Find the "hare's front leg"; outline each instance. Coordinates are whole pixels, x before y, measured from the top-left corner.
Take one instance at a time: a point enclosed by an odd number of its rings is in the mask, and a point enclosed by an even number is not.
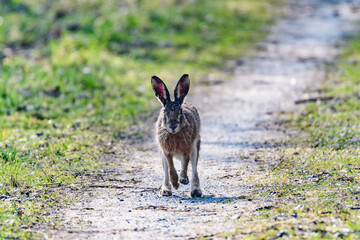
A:
[[[175,167],[174,168],[173,155],[169,153],[167,154],[165,154],[165,155],[169,169],[170,181],[172,185],[175,189],[178,189],[179,187],[178,176]]]
[[[190,160],[188,153],[187,155],[184,155],[182,161],[182,168],[180,174],[180,180],[179,180],[181,184],[187,185],[189,182],[188,175],[187,177],[188,164]]]
[[[192,171],[191,190],[191,197],[201,197],[202,195],[202,193],[200,187],[200,183],[197,170],[197,167],[199,155],[200,145],[200,141],[198,140],[194,145],[191,159],[192,167]]]
[[[171,188],[169,180],[169,176],[168,165],[167,160],[164,153],[162,151],[162,163],[164,171],[164,179],[163,184],[160,190],[159,195],[162,196],[170,196],[172,195]]]

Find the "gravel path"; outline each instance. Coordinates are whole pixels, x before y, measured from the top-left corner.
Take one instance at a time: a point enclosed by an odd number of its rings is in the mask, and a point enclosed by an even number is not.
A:
[[[317,94],[314,90],[326,73],[325,67],[336,60],[339,40],[353,33],[353,21],[360,13],[354,14],[355,4],[360,1],[339,1],[302,0],[291,2],[286,8],[285,16],[274,24],[266,41],[259,43],[252,58],[235,60],[232,64],[235,70],[231,79],[207,86],[200,84],[194,84],[188,101],[197,105],[202,119],[202,144],[199,163],[199,173],[204,197],[196,199],[189,198],[190,187],[182,185],[178,190],[173,190],[173,197],[158,197],[157,192],[162,182],[162,170],[161,159],[154,142],[150,141],[140,146],[133,145],[129,150],[126,161],[119,155],[106,156],[119,163],[119,168],[104,174],[102,179],[82,195],[80,202],[54,213],[54,217],[61,223],[56,229],[44,231],[53,239],[65,238],[74,239],[189,239],[236,231],[236,219],[256,213],[256,209],[267,206],[268,202],[263,199],[251,199],[252,191],[267,191],[258,187],[254,187],[251,180],[256,181],[263,179],[263,171],[275,163],[270,157],[264,161],[257,158],[258,153],[270,152],[279,147],[279,142],[286,140],[285,134],[277,130],[274,124],[278,112],[294,110],[294,100],[307,98]],[[113,188],[103,188],[95,186],[112,184]],[[180,162],[176,161],[177,170],[180,170]]]

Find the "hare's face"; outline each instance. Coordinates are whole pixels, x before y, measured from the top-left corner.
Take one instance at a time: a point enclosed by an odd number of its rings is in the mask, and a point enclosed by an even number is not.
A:
[[[180,79],[177,84],[174,91],[174,96],[175,98],[173,102],[170,98],[170,94],[164,82],[159,78],[155,76],[151,77],[151,82],[153,90],[156,96],[163,106],[164,112],[164,123],[168,132],[174,134],[180,131],[182,126],[184,115],[183,117],[182,109],[181,105],[182,105],[187,94],[189,90],[190,84],[190,80],[188,74],[184,74]]]
[[[182,111],[181,105],[176,102],[169,102],[165,107],[163,111],[164,115],[164,123],[168,132],[174,134],[180,131],[181,129],[183,116]]]

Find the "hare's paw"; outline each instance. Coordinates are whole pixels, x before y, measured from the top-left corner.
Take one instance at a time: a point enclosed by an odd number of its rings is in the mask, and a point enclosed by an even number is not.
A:
[[[171,181],[172,185],[175,189],[178,189],[180,185],[179,185],[178,181]]]
[[[172,196],[172,193],[170,189],[166,187],[163,186],[160,190],[159,192],[159,196],[161,197],[165,196],[166,197]]]
[[[179,181],[180,181],[181,184],[185,185],[189,184],[189,180],[187,176],[181,176]]]
[[[170,181],[172,185],[175,189],[178,189],[179,187],[178,176],[175,170],[176,169],[172,169],[171,171],[170,169]]]
[[[193,198],[197,197],[201,197],[202,195],[202,190],[201,192],[200,188],[194,188],[191,192],[191,197]]]

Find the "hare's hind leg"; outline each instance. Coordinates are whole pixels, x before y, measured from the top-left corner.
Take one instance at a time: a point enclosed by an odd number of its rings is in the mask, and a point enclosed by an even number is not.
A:
[[[182,168],[180,174],[180,180],[179,180],[181,184],[187,185],[189,182],[188,175],[187,177],[188,164],[190,160],[189,155],[184,155],[182,159]]]
[[[159,195],[162,196],[170,196],[172,195],[171,188],[169,180],[169,176],[168,165],[167,160],[164,153],[162,151],[162,163],[164,171],[164,179],[163,184],[160,190]]]
[[[200,187],[200,183],[197,170],[198,159],[199,157],[200,143],[200,139],[198,139],[195,143],[193,149],[193,151],[191,155],[192,171],[191,190],[191,197],[201,197],[202,195],[202,193]]]

